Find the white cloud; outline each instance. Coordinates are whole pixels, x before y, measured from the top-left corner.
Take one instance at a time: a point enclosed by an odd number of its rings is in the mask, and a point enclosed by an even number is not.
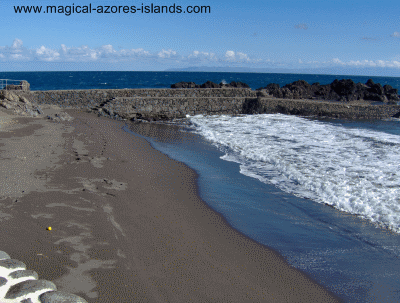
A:
[[[204,63],[209,62],[213,62],[217,61],[217,58],[215,54],[210,52],[201,52],[196,50],[187,56],[187,61],[191,63],[199,63],[203,62]],[[184,57],[183,60],[185,61]]]
[[[119,55],[122,57],[132,57],[145,56],[149,56],[150,54],[147,50],[146,52],[143,48],[140,48],[136,49],[123,49],[119,51]]]
[[[10,57],[15,60],[17,61],[21,60],[26,59],[22,54],[11,54]]]
[[[260,67],[281,67],[306,68],[339,66],[345,69],[351,67],[391,68],[400,69],[400,57],[394,57],[390,60],[357,60],[343,61],[339,58],[334,58],[328,61],[316,61],[311,58],[304,61],[300,59],[291,63],[285,62],[280,62],[270,59],[250,58],[246,53],[227,50],[224,53],[217,55],[209,50],[204,51],[194,50],[185,56],[181,56],[178,52],[171,49],[161,49],[161,51],[149,52],[142,48],[130,49],[123,49],[119,46],[117,50],[110,44],[106,44],[96,48],[92,48],[88,45],[84,45],[77,47],[67,46],[63,43],[57,48],[50,48],[43,45],[39,47],[30,49],[23,46],[23,41],[17,38],[10,45],[4,46],[0,46],[0,62],[32,62],[37,61],[41,62],[78,63],[105,63],[138,64],[150,66],[155,65],[161,68],[165,66],[175,67],[180,66],[184,67],[191,66],[237,66]],[[396,32],[391,36],[400,37],[400,32]]]
[[[109,44],[110,45],[104,45],[100,47],[100,50],[102,50],[106,53],[112,53],[116,52],[113,48],[113,46]]]
[[[333,63],[342,65],[345,64],[345,63],[340,60],[341,59],[335,58],[331,61],[333,61]]]
[[[84,45],[80,47],[68,47],[61,43],[61,48],[57,51],[46,49],[37,49],[35,53],[46,54],[54,60],[56,59],[60,62],[64,61],[71,62],[98,61],[104,60],[108,60],[114,62],[117,60],[123,61],[137,58],[141,56],[148,56],[150,53],[141,48],[137,49],[124,49],[116,51],[112,45],[104,45],[96,49],[92,49],[88,46]],[[50,58],[47,58],[46,61],[50,61]],[[45,61],[44,57],[41,58]]]
[[[234,51],[227,50],[229,51],[226,51],[225,56],[226,60],[231,61],[243,62],[244,61],[250,61],[250,60],[247,54],[241,52],[237,52],[236,55]]]
[[[226,64],[227,61],[234,63],[247,63],[252,64],[266,62],[270,62],[270,60],[254,59],[250,59],[248,55],[242,52],[236,52],[229,49],[219,57],[214,52],[194,50],[186,56],[181,56],[175,50],[169,49],[161,49],[161,51],[152,53],[141,48],[133,49],[122,49],[120,46],[117,51],[111,44],[106,44],[96,48],[92,48],[87,45],[83,45],[78,47],[61,44],[59,48],[50,48],[43,45],[37,48],[33,48],[29,49],[23,46],[23,42],[19,39],[15,39],[11,46],[0,46],[0,58],[1,62],[26,61],[61,62],[68,62],[72,63],[87,62],[111,63],[122,62],[134,62],[139,60],[148,64],[158,64],[164,62],[170,64],[172,59],[176,65],[183,64],[192,65],[203,64],[208,65],[209,63],[216,64]]]
[[[363,66],[376,67],[377,64],[376,63],[372,61],[366,60],[361,61],[357,60],[358,61],[350,61],[346,63],[344,63],[345,65],[354,66]]]
[[[233,51],[226,51],[225,56],[227,59],[231,59],[234,60],[235,58],[235,52]]]
[[[243,60],[248,61],[250,60],[247,54],[246,54],[239,52],[238,51],[237,55],[239,58],[239,60]]]
[[[193,56],[194,57],[198,57],[200,53],[200,52],[196,50],[195,52],[194,50],[192,55],[189,55],[189,57]],[[207,53],[203,53],[202,51],[202,54],[207,55],[209,54]]]
[[[387,68],[385,67],[394,68],[400,68],[400,62],[395,60],[390,61],[380,60],[374,60],[376,61],[368,60],[359,60],[355,61],[353,60],[346,62],[344,62],[337,58],[335,58],[331,60],[334,64],[338,64],[344,66],[366,67],[376,67]]]
[[[211,53],[211,54],[207,52],[200,52],[196,50],[191,53],[193,54],[188,55],[188,58],[201,58],[212,57],[215,55]]]
[[[13,49],[18,49],[22,47],[23,45],[23,44],[22,40],[15,38],[17,39],[14,39],[12,46]]]
[[[158,57],[163,58],[171,58],[171,57],[176,55],[177,53],[174,51],[170,49],[168,50],[161,49],[163,50],[158,53]]]
[[[36,54],[38,58],[40,58],[45,61],[52,61],[57,60],[57,59],[60,55],[60,53],[56,51],[49,49],[44,46],[39,47],[41,48],[36,49]]]
[[[64,44],[61,44],[61,50],[64,54],[67,53],[68,49],[67,48]]]

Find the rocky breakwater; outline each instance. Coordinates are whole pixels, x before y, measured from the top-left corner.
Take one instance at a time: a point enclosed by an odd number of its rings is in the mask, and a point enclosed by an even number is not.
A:
[[[400,99],[397,90],[388,85],[382,85],[369,80],[364,84],[349,80],[335,80],[330,84],[322,85],[318,83],[310,84],[303,80],[296,81],[281,87],[277,84],[272,83],[253,91],[247,84],[239,82],[223,83],[218,84],[208,81],[202,84],[197,84],[193,82],[181,82],[172,84],[171,88],[161,89],[102,89],[80,90],[29,91],[17,90],[2,90],[0,96],[0,105],[20,113],[34,116],[44,114],[43,106],[48,105],[63,108],[75,108],[84,109],[102,116],[135,121],[147,121],[170,120],[177,118],[183,118],[187,115],[213,115],[224,114],[229,115],[267,113],[278,113],[305,116],[322,116],[338,118],[359,119],[383,119],[391,117],[400,117],[400,106],[396,104]],[[62,119],[61,115],[53,118]]]
[[[45,105],[41,106],[38,104],[32,101],[32,96],[29,91],[29,84],[24,87],[18,86],[11,87],[10,89],[9,85],[2,90],[0,90],[0,106],[6,110],[11,114],[18,116],[45,118],[55,121],[71,121],[73,118],[65,112],[61,111],[60,107],[53,105]]]
[[[303,80],[295,81],[280,88],[279,84],[273,83],[269,84],[265,87],[257,89],[257,91],[264,91],[268,94],[277,98],[290,99],[306,99],[323,100],[347,102],[359,100],[368,101],[377,101],[389,104],[397,104],[400,100],[398,90],[388,85],[383,86],[378,83],[374,83],[372,79],[369,79],[365,84],[359,83],[355,83],[350,79],[337,80],[336,78],[331,84],[323,85],[316,83],[310,84]]]
[[[268,84],[267,86],[257,89],[257,99],[247,99],[243,106],[243,113],[247,114],[264,113],[279,113],[306,116],[321,116],[337,118],[358,119],[383,119],[393,117],[400,118],[400,106],[396,104],[400,101],[397,88],[396,90],[389,85],[383,85],[373,82],[370,78],[365,84],[359,83],[354,83],[351,79],[335,80],[331,84],[321,85],[318,83],[310,84],[303,80],[296,81],[281,87],[275,83]]]
[[[100,115],[111,117],[115,119],[124,119],[134,121],[163,121],[183,118],[188,114],[192,115],[201,114],[209,115],[218,114],[236,115],[242,114],[277,113],[305,116],[319,116],[352,119],[382,119],[400,116],[400,106],[395,104],[400,100],[397,90],[388,85],[375,84],[372,80],[368,80],[366,84],[356,83],[350,80],[336,80],[326,86],[315,83],[311,85],[302,80],[296,81],[281,88],[278,84],[270,84],[255,91],[251,90],[247,84],[239,82],[223,83],[218,84],[208,81],[202,84],[197,84],[193,82],[180,82],[171,85],[171,89],[147,90],[145,96],[140,90],[130,90],[131,97],[116,97],[109,99],[93,109]],[[371,105],[376,101],[381,105]]]
[[[248,85],[240,82],[232,82],[229,84],[218,84],[208,81],[200,85],[190,82],[182,82],[171,85],[171,89],[133,89],[129,91],[130,96],[122,97],[117,96],[101,103],[91,110],[96,111],[99,115],[106,116],[116,119],[123,119],[140,122],[147,121],[161,121],[172,120],[176,118],[185,118],[187,114],[193,115],[200,114],[210,115],[217,114],[241,114],[242,110],[243,104],[247,98],[256,98],[256,93]]]
[[[26,92],[30,91],[30,85],[27,81],[23,80],[24,81],[20,81],[19,84],[9,84],[4,87],[4,90],[14,90]]]

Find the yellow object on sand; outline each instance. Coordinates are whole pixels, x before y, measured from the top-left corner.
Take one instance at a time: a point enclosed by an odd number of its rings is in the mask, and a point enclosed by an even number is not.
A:
[[[49,230],[52,230],[52,228],[50,227],[46,228]]]

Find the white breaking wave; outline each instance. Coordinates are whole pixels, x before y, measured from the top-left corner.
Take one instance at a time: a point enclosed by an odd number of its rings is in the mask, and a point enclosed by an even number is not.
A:
[[[261,114],[236,117],[224,116],[209,116],[197,115],[188,117],[194,125],[194,131],[207,139],[225,153],[220,159],[239,163],[242,174],[258,179],[263,182],[272,184],[284,191],[300,197],[331,205],[339,210],[358,215],[375,223],[400,233],[400,136],[364,129],[353,129],[318,121],[313,121],[299,117],[277,114]]]

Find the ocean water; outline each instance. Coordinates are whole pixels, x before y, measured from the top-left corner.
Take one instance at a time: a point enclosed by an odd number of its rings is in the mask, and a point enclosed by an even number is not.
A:
[[[241,117],[215,116],[205,117],[201,115],[188,118],[193,124],[193,130],[208,140],[225,153],[220,159],[240,163],[240,173],[257,179],[264,183],[271,184],[284,191],[299,197],[330,205],[337,209],[365,218],[378,225],[400,233],[400,120],[386,123],[387,126],[391,126],[390,131],[379,131],[371,127],[367,128],[348,127],[334,120],[330,122],[307,119],[300,117],[278,114],[264,114],[260,115],[246,115]]]
[[[183,81],[190,81],[200,84],[204,83],[209,80],[216,83],[238,81],[246,83],[253,89],[264,87],[270,83],[277,83],[282,86],[289,83],[299,80],[304,80],[311,84],[317,82],[321,84],[330,84],[336,79],[351,79],[355,82],[365,83],[370,78],[376,83],[386,84],[390,85],[394,88],[400,89],[400,77],[348,76],[350,75],[321,75],[299,74],[282,74],[246,73],[194,72],[100,72],[0,72],[0,79],[27,80],[31,86],[31,90],[52,90],[87,89],[112,89],[135,88],[169,88],[172,84]]]
[[[400,302],[400,123],[399,119],[380,121],[357,121],[309,118],[275,114],[271,115],[245,115],[237,117],[221,116],[188,116],[185,126],[151,124],[127,124],[124,130],[147,140],[157,149],[174,159],[185,163],[199,174],[199,188],[202,199],[212,208],[221,214],[232,227],[261,244],[276,249],[293,265],[348,302]],[[253,90],[273,82],[282,85],[301,79],[311,83],[329,84],[335,79],[351,79],[356,82],[366,82],[370,77],[375,82],[400,88],[400,78],[324,75],[166,72],[12,72],[0,74],[0,78],[27,80],[34,90],[109,88],[166,88],[175,82],[192,81],[199,84],[210,80],[218,83],[236,81],[246,82]]]
[[[368,121],[320,120],[277,115],[245,116],[241,117],[242,123],[227,117],[209,117],[195,116],[189,118],[194,124],[182,128],[174,125],[140,124],[127,124],[124,130],[145,139],[155,148],[173,159],[185,163],[199,174],[198,182],[201,197],[212,209],[221,214],[232,227],[261,244],[274,249],[281,253],[290,264],[306,273],[313,279],[340,297],[346,302],[400,302],[400,234],[373,222],[368,216],[377,213],[383,221],[397,224],[398,214],[394,205],[399,196],[389,195],[369,179],[375,179],[388,188],[394,184],[384,179],[397,174],[384,167],[384,154],[391,164],[399,151],[379,147],[381,140],[389,146],[398,144],[400,129],[400,121]],[[291,137],[287,134],[292,128],[287,124],[288,120],[300,129],[311,128],[307,136],[304,130],[301,136]],[[368,191],[361,189],[355,171],[372,183],[366,183]],[[342,172],[338,163],[346,163],[348,171]],[[275,123],[275,131],[270,124],[270,132],[264,132],[268,123]],[[345,206],[347,212],[334,208],[336,204]],[[364,209],[365,216],[354,214],[355,210]],[[230,132],[224,125],[229,122],[233,128]],[[352,136],[365,143],[357,141],[351,146]],[[365,166],[360,158],[365,156],[368,160]],[[382,166],[382,171],[375,170],[379,162]],[[372,207],[359,207],[370,202]],[[331,151],[339,146],[337,155]],[[331,138],[326,134],[327,128],[331,132]],[[373,199],[381,199],[382,206]],[[332,137],[334,132],[337,137],[335,141]],[[376,143],[379,134],[383,137]],[[330,145],[321,143],[330,140]],[[384,197],[392,200],[391,205]]]

